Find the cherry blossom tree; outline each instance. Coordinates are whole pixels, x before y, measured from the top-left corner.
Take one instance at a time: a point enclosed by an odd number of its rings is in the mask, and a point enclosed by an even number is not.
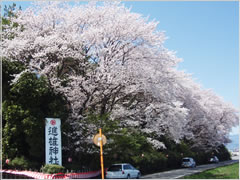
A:
[[[178,87],[182,91],[179,91],[179,97],[183,103],[183,107],[189,109],[188,117],[188,122],[185,128],[185,138],[193,142],[193,148],[208,150],[214,149],[219,146],[228,142],[229,142],[228,135],[232,127],[237,125],[239,122],[238,111],[230,104],[225,102],[222,98],[218,96],[211,90],[205,90],[198,84],[193,81],[189,76],[184,76],[186,77],[181,77],[181,83]]]
[[[75,128],[74,137],[80,137],[80,142],[96,133],[96,129],[103,122],[95,123],[90,123],[88,117],[93,114],[98,115],[110,114],[109,120],[119,120],[121,126],[128,126],[136,128],[149,135],[148,140],[157,148],[165,148],[164,144],[157,140],[159,136],[167,135],[177,142],[184,137],[194,141],[196,146],[210,148],[218,146],[226,141],[226,136],[232,126],[236,124],[238,120],[235,109],[228,105],[213,93],[203,89],[193,82],[189,75],[177,70],[177,64],[182,61],[175,56],[174,52],[170,51],[163,46],[165,39],[164,33],[157,31],[158,22],[149,20],[141,15],[133,12],[118,2],[101,4],[90,2],[86,5],[71,6],[66,3],[54,2],[48,3],[38,3],[24,11],[20,12],[10,21],[18,25],[13,28],[4,27],[3,50],[3,56],[14,61],[20,61],[27,66],[27,70],[47,77],[53,89],[64,96],[68,102],[71,113],[68,122]],[[20,75],[16,75],[15,83]]]

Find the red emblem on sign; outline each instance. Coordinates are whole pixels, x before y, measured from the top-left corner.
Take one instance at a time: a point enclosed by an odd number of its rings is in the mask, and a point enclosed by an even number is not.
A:
[[[55,124],[56,126],[56,121],[55,120],[51,120],[50,123],[50,124],[54,126]]]

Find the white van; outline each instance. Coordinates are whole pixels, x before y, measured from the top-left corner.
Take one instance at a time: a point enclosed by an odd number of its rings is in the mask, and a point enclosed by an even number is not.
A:
[[[126,163],[122,163],[124,164],[114,164],[109,167],[106,173],[106,178],[109,179],[120,179],[125,178],[123,179],[138,178],[136,179],[140,178],[141,174],[140,171],[135,168],[130,164]]]

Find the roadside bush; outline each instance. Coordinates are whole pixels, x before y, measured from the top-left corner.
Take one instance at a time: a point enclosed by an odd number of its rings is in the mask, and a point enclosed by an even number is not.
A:
[[[179,168],[181,166],[182,156],[181,157],[180,153],[172,151],[170,151],[168,152],[167,167],[170,168]]]
[[[138,163],[133,164],[136,168],[140,170],[142,174],[148,174],[157,172],[165,170],[167,167],[167,159],[164,154],[161,153],[156,151],[153,151],[149,153],[145,153],[143,157],[140,158],[142,159],[138,161]]]
[[[29,168],[30,168],[29,165],[30,164],[28,160],[26,160],[22,155],[21,157],[17,157],[10,161],[9,164],[9,168],[21,170],[25,170]]]
[[[204,152],[198,152],[194,154],[196,155],[192,157],[195,159],[195,160],[197,164],[198,165],[205,164],[209,163],[209,159],[211,156],[211,152],[206,152],[202,151]]]
[[[46,164],[45,166],[41,168],[41,171],[44,173],[52,174],[59,173],[65,173],[65,167],[59,165],[53,164]]]

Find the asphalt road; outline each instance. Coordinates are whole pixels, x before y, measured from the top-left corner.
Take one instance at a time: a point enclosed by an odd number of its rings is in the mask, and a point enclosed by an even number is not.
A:
[[[206,170],[211,169],[222,166],[229,165],[234,163],[238,163],[239,161],[239,157],[237,156],[238,157],[234,157],[233,160],[220,162],[218,163],[212,164],[200,165],[194,168],[185,168],[168,171],[157,173],[146,175],[145,175],[140,178],[145,179],[175,179],[180,178],[184,176],[193,174],[201,172]]]

